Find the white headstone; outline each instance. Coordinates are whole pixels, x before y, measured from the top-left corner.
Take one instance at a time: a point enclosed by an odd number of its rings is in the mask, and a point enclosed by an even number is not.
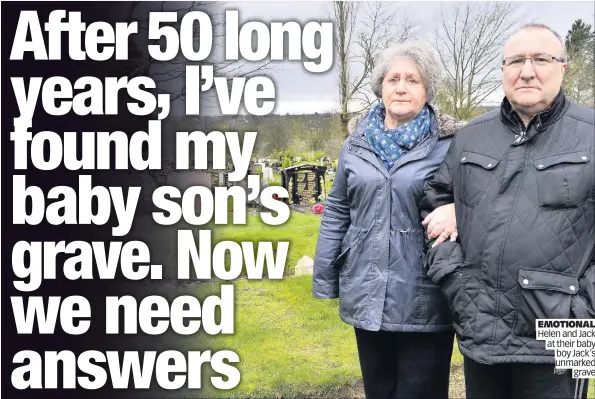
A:
[[[267,181],[273,180],[273,172],[272,168],[268,167],[263,167],[262,171],[263,173],[263,180],[269,180]]]
[[[306,255],[299,259],[299,260],[295,268],[295,276],[308,275],[312,275],[313,273],[313,269],[314,263],[312,259]]]

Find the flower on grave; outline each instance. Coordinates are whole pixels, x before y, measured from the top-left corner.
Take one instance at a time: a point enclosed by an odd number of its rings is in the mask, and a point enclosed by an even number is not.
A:
[[[312,211],[316,214],[322,214],[324,210],[324,205],[321,204],[321,203],[317,203],[312,206]]]

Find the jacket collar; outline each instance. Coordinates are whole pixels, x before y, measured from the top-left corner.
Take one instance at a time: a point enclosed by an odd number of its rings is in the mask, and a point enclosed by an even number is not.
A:
[[[500,109],[501,109],[500,116],[502,122],[516,133],[523,132],[528,132],[533,125],[537,133],[544,131],[551,125],[555,123],[564,113],[569,104],[562,90],[561,90],[547,109],[533,116],[529,122],[528,126],[524,126],[523,122],[506,97],[502,101]]]

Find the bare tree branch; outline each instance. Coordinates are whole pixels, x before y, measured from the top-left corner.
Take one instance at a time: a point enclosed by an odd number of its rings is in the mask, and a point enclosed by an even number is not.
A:
[[[160,88],[155,92],[171,94],[171,101],[185,98],[184,84],[186,73],[186,67],[190,65],[212,65],[215,77],[225,77],[229,79],[236,77],[248,77],[264,70],[269,70],[270,60],[259,63],[248,63],[241,60],[227,60],[213,53],[205,60],[200,62],[193,62],[186,59],[181,53],[175,58],[169,61],[158,61],[148,55],[148,45],[159,45],[161,41],[157,39],[149,40],[146,35],[144,40],[136,45],[141,50],[136,58],[131,60],[135,67],[130,76],[150,75]],[[178,14],[177,22],[166,24],[173,27],[179,32],[183,16],[192,11],[201,11],[207,13],[210,17],[212,22],[213,44],[212,48],[221,48],[221,44],[216,42],[215,39],[224,37],[224,33],[218,33],[223,26],[224,20],[222,13],[221,3],[214,3],[197,1],[193,2],[165,2],[155,3],[135,2],[131,5],[127,20],[138,22],[139,31],[147,32],[149,12],[154,11],[161,11],[174,12]],[[194,25],[191,39],[196,45],[200,43],[200,26]]]
[[[439,15],[441,21],[435,30],[435,45],[442,65],[444,69],[444,81],[438,98],[445,104],[440,104],[441,108],[449,111],[459,118],[466,119],[470,118],[477,107],[500,86],[499,79],[495,78],[495,73],[499,68],[498,59],[501,55],[501,50],[510,30],[515,24],[511,17],[512,9],[510,3],[459,3],[448,6],[448,13],[443,8]]]
[[[370,85],[370,76],[378,56],[392,41],[401,43],[414,35],[415,24],[407,18],[404,13],[399,19],[388,4],[377,2],[362,2],[364,3],[331,1],[332,18],[335,22],[335,50],[338,56],[339,73],[338,80],[340,109],[339,113],[343,130],[346,131],[350,115],[350,106],[356,106],[362,109],[368,108],[375,100],[369,89]]]

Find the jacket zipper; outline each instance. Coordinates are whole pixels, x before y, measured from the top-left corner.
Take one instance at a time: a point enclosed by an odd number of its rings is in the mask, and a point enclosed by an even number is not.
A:
[[[524,123],[520,119],[517,114],[515,110],[513,114],[521,126],[520,133],[519,135],[515,134],[515,140],[514,144],[517,144],[523,141],[528,131],[532,121],[538,116],[542,113],[531,116],[531,119],[530,119],[525,127]]]
[[[526,130],[524,124],[520,118],[519,117],[516,111],[513,111],[513,114],[516,120],[521,126],[520,132],[519,134],[515,134],[515,139],[514,144],[517,144],[521,142],[524,138],[526,134]],[[533,116],[529,122],[533,119]],[[530,124],[526,125],[529,126],[529,125]]]

